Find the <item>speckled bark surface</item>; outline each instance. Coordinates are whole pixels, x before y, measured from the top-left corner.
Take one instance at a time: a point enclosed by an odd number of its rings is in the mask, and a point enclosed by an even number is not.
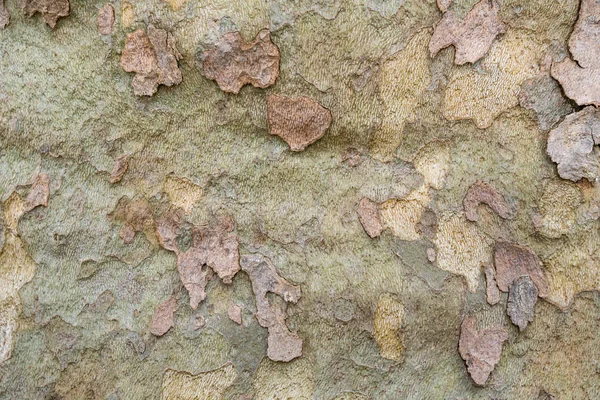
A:
[[[307,399],[600,399],[600,293],[600,190],[597,179],[596,103],[589,93],[598,80],[581,47],[594,47],[598,7],[588,0],[451,0],[306,0],[32,1],[6,0],[0,16],[0,156],[0,400],[10,399]],[[330,121],[303,135],[299,153],[272,132],[268,103],[273,96],[309,100],[329,113]],[[429,53],[435,29],[450,12],[457,21],[471,21],[473,8],[492,9],[493,32],[470,31],[470,22],[455,30],[450,46]],[[131,74],[121,67],[129,34],[145,35],[146,62],[136,85],[150,95],[135,96]],[[476,59],[457,57],[464,44],[485,38]],[[292,121],[311,120],[303,110],[300,115],[282,115]],[[559,68],[579,62],[566,73]]]

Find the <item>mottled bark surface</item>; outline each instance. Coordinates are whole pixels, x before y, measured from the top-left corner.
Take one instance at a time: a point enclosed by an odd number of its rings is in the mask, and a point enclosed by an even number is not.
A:
[[[0,211],[0,399],[122,400],[161,399],[591,399],[600,398],[598,367],[600,356],[600,207],[598,130],[598,6],[594,0],[245,0],[131,0],[127,1],[5,0],[0,7]]]

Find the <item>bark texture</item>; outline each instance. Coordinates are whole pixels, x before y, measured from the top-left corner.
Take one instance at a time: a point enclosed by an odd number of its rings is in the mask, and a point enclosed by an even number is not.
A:
[[[600,334],[600,223],[598,83],[599,7],[595,0],[117,0],[0,0],[0,399],[64,400],[229,399],[600,399]]]

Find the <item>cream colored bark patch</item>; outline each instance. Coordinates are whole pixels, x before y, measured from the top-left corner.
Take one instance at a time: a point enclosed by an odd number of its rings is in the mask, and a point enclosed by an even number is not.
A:
[[[422,216],[430,201],[429,194],[429,188],[423,184],[420,188],[413,191],[404,199],[392,199],[383,203],[380,208],[380,216],[385,228],[389,228],[393,234],[402,240],[412,241],[413,240],[419,240],[421,236],[418,230],[417,226],[420,221]]]
[[[405,310],[403,304],[391,294],[384,294],[379,297],[376,310],[374,316],[374,335],[382,357],[396,361],[400,359],[405,347],[401,339],[401,330],[405,314]]]
[[[202,187],[199,186],[187,179],[174,176],[168,176],[163,186],[163,189],[168,196],[170,201],[174,206],[182,209],[186,214],[190,214],[195,204],[202,198],[204,193]]]
[[[27,206],[25,202],[14,192],[7,200],[4,205],[4,211],[3,215],[5,223],[5,241],[0,253],[0,302],[16,296],[19,289],[26,283],[32,279],[35,273],[35,264],[26,250],[25,246],[18,234],[17,230],[19,218],[23,215]]]
[[[488,54],[481,63],[481,68],[475,68],[471,66],[464,66],[456,68],[451,75],[444,97],[443,113],[446,119],[453,120],[472,119],[479,128],[486,128],[490,126],[495,118],[508,109],[519,104],[518,94],[522,83],[536,75],[539,70],[537,62],[539,57],[540,46],[528,36],[514,31],[509,30],[503,39],[494,42]]]
[[[0,365],[11,356],[17,322],[17,317],[20,311],[21,304],[18,292],[24,284],[32,280],[35,274],[36,265],[26,249],[18,233],[18,221],[24,213],[38,205],[47,205],[49,190],[45,184],[40,185],[39,176],[43,177],[43,183],[49,182],[47,175],[38,175],[34,181],[27,200],[23,200],[19,195],[13,192],[3,204],[3,216],[4,226],[0,225],[0,229],[4,229],[4,242],[0,251]]]
[[[393,235],[403,240],[411,241],[420,239],[420,235],[417,230],[417,226],[425,209],[424,204],[418,200],[398,199],[386,201],[381,208],[381,216],[384,222],[385,226],[391,230]]]
[[[389,160],[393,157],[395,150],[400,143],[405,123],[416,120],[416,111],[423,94],[431,83],[431,74],[429,69],[430,61],[428,51],[428,46],[430,35],[427,30],[421,30],[408,43],[404,49],[399,52],[390,60],[383,65],[381,69],[379,83],[381,98],[384,104],[385,110],[382,124],[379,131],[375,133],[373,140],[373,155],[382,160]]]
[[[413,161],[413,165],[418,172],[423,175],[424,183],[435,189],[442,189],[446,178],[449,172],[451,159],[450,146],[448,142],[438,141],[433,141],[424,146],[419,152]]]
[[[14,334],[17,326],[18,306],[11,299],[0,303],[0,366],[5,361],[10,358],[12,353],[14,340]]]
[[[273,362],[265,357],[261,362],[255,374],[253,384],[255,392],[254,400],[274,400],[283,399],[306,400],[313,400],[315,393],[315,381],[313,367],[307,359],[301,358],[295,360],[287,363]]]
[[[26,250],[24,244],[18,236],[8,233],[6,236],[5,242],[0,258],[0,301],[4,300],[8,298],[17,296],[17,292],[23,285],[31,280],[35,273],[35,264]]]
[[[434,141],[424,146],[419,152],[413,161],[416,170],[423,175],[424,183],[418,188],[414,190],[404,199],[391,199],[383,203],[380,207],[380,217],[384,228],[389,228],[393,234],[402,240],[419,240],[421,236],[418,225],[430,202],[430,189],[442,189],[449,171],[451,158],[449,145],[444,142]]]
[[[232,364],[228,364],[218,369],[193,375],[187,372],[168,369],[163,376],[162,389],[162,400],[177,400],[224,399],[224,392],[234,381],[237,375],[235,368]]]
[[[469,291],[474,292],[478,289],[478,279],[481,272],[481,267],[490,263],[491,259],[491,252],[492,240],[479,231],[476,225],[467,221],[463,214],[443,213],[439,219],[437,233],[434,241],[437,248],[437,266],[443,270],[465,277]]]

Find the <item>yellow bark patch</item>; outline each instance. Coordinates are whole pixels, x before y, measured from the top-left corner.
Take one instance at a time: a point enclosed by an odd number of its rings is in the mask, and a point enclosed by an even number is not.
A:
[[[390,294],[384,294],[379,297],[376,310],[374,316],[374,335],[382,357],[396,361],[400,359],[405,347],[401,339],[401,329],[405,315],[405,311],[404,307],[400,301]]]
[[[187,1],[188,0],[163,0],[170,5],[173,10],[178,10],[182,8],[183,6]]]
[[[163,190],[168,195],[171,202],[174,206],[182,209],[187,214],[191,213],[192,210],[195,203],[201,199],[204,193],[202,187],[199,186],[187,179],[174,176],[168,176],[163,186]]]
[[[127,1],[122,2],[121,17],[121,23],[124,28],[130,27],[132,24],[134,20],[135,16],[135,12],[133,4]]]

